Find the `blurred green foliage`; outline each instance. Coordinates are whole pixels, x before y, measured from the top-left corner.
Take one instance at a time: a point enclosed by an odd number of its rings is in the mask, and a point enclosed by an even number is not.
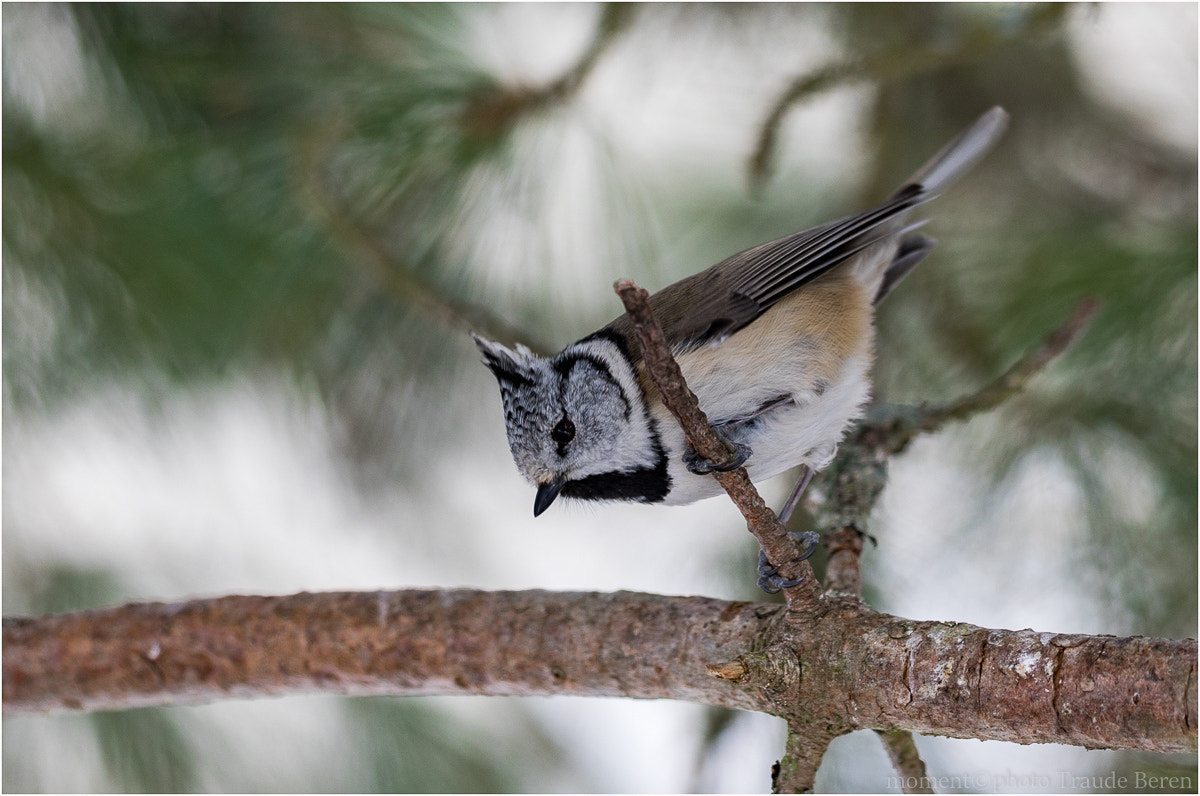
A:
[[[99,712],[88,715],[99,743],[104,767],[116,789],[125,792],[157,792],[168,793],[191,792],[198,790],[196,775],[197,759],[188,745],[186,734],[178,727],[171,713],[150,708],[121,711]]]
[[[590,330],[536,277],[506,286],[471,254],[472,220],[501,210],[538,229],[547,225],[548,209],[533,196],[543,153],[596,65],[663,37],[761,24],[822,26],[850,58],[797,106],[849,86],[863,88],[876,167],[861,180],[862,201],[845,202],[845,185],[814,191],[787,169],[766,173],[762,200],[719,190],[695,172],[654,184],[600,141],[598,213],[625,223],[604,235],[613,266],[652,285],[697,269],[730,252],[873,202],[983,107],[1002,103],[1016,120],[1008,139],[938,211],[942,245],[882,310],[877,384],[883,398],[905,401],[948,399],[985,382],[1042,339],[1084,295],[1097,295],[1105,308],[1086,337],[1027,393],[1006,405],[980,436],[980,459],[999,485],[1031,450],[1051,450],[1071,467],[1088,496],[1090,552],[1112,587],[1106,596],[1141,617],[1145,634],[1190,635],[1196,624],[1196,316],[1196,153],[1174,151],[1100,105],[1083,89],[1063,29],[1072,7],[934,4],[675,6],[596,9],[596,37],[547,87],[507,84],[475,58],[467,32],[489,11],[472,4],[87,4],[4,8],[3,251],[4,422],[69,404],[106,379],[139,383],[147,397],[261,366],[279,367],[317,389],[340,424],[347,461],[384,479],[400,477],[458,425],[453,411],[434,412],[474,360],[460,333],[468,325],[540,345]],[[348,790],[516,790],[524,781],[436,714],[390,702],[350,701],[365,764]],[[92,717],[110,789],[170,791],[202,787],[186,737],[162,711],[134,711]],[[64,582],[65,567],[29,576],[19,603],[41,612],[105,601],[120,573],[82,572]],[[1153,485],[1154,512],[1131,516],[1106,455],[1115,449]],[[605,275],[591,274],[601,318],[616,312]],[[553,745],[534,739],[523,752],[555,766]],[[728,715],[713,714],[710,742],[728,725]],[[23,781],[5,756],[5,787]],[[538,257],[529,257],[529,272],[553,274]],[[658,235],[674,241],[666,252],[649,245]]]

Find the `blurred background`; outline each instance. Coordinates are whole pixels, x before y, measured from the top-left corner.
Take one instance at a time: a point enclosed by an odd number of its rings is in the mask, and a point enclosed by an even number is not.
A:
[[[496,386],[467,336],[468,328],[551,351],[604,324],[621,310],[610,283],[623,276],[655,289],[748,246],[870,206],[990,105],[1012,113],[1011,131],[979,167],[927,209],[939,248],[881,307],[877,394],[889,401],[947,400],[978,388],[1039,342],[1088,294],[1104,302],[1086,337],[1001,409],[921,440],[894,462],[864,558],[866,595],[873,607],[910,617],[1059,632],[1195,636],[1197,617],[1197,12],[1195,4],[399,5],[5,5],[3,9],[3,606],[5,616],[224,594],[419,587],[652,591],[754,600],[754,542],[727,500],[683,508],[559,505],[534,522],[531,493],[509,458]],[[82,715],[6,716],[2,727],[4,791],[765,791],[784,738],[779,720],[679,703],[559,698],[355,699],[303,697]],[[919,737],[916,742],[944,791],[1092,791],[1107,774],[1184,774],[1195,791],[1195,759]],[[867,731],[837,740],[818,775],[818,790],[895,790],[880,742]],[[790,486],[784,477],[763,487],[777,504]]]

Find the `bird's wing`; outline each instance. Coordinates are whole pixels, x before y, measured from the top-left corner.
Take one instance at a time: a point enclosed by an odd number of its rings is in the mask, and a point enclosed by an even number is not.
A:
[[[667,339],[677,353],[719,341],[747,325],[788,294],[873,245],[891,237],[897,242],[896,261],[882,263],[872,286],[878,300],[932,247],[932,240],[917,235],[907,245],[900,240],[911,228],[904,227],[904,215],[972,166],[995,144],[1007,126],[1008,114],[998,106],[983,114],[974,124],[939,151],[902,185],[887,201],[873,209],[765,243],[732,256],[706,270],[668,286],[651,297],[651,305]],[[632,329],[625,315],[608,326],[632,341]]]
[[[771,241],[734,255],[705,271],[675,283],[652,296],[651,305],[669,343],[677,354],[720,341],[748,324],[800,286],[820,276],[863,250],[896,232],[895,220],[923,199],[924,194],[917,186],[897,195],[877,208]]]

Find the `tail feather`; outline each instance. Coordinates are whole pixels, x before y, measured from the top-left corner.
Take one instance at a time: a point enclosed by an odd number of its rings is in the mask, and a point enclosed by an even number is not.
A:
[[[895,287],[936,245],[936,240],[920,233],[915,233],[902,238],[895,257],[883,272],[881,281],[877,289],[873,303],[878,305]]]
[[[975,165],[995,144],[1003,134],[1008,124],[1008,113],[1002,108],[997,106],[984,113],[966,130],[947,144],[904,183],[888,201],[893,201],[905,195],[913,199],[913,205],[921,204],[934,198],[939,190]],[[875,288],[874,304],[878,304],[933,248],[936,241],[930,237],[914,232],[924,221],[904,227],[896,233],[899,243],[892,260],[881,263],[868,261],[873,266],[866,281]],[[899,215],[896,222],[903,220],[904,215]]]
[[[984,113],[973,125],[949,143],[910,177],[897,193],[915,185],[921,187],[923,194],[936,192],[977,163],[998,140],[1006,129],[1009,117],[1004,109],[998,106]]]

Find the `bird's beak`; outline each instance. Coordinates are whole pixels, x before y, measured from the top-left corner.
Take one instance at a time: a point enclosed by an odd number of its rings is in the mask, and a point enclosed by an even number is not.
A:
[[[567,481],[566,477],[559,475],[549,482],[539,486],[535,497],[533,514],[536,517],[542,513],[552,504],[563,488]]]

